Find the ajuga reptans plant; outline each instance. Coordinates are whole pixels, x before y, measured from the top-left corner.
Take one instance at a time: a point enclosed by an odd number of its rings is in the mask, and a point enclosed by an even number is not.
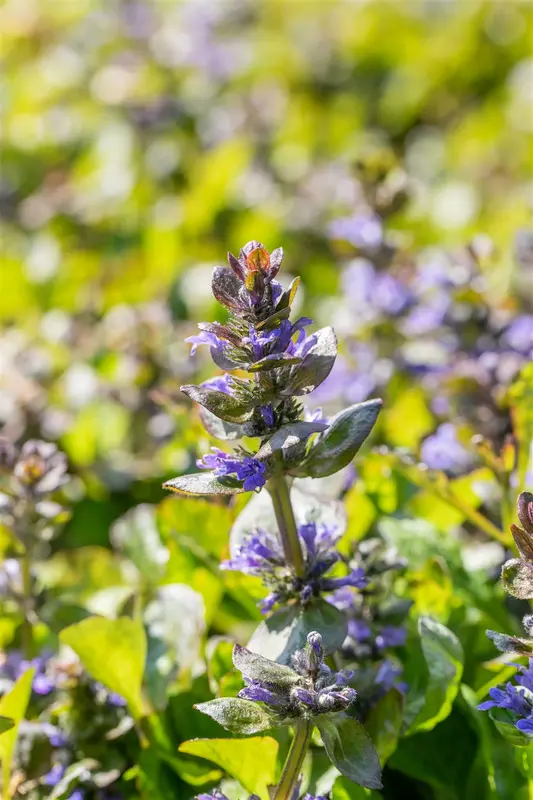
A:
[[[477,707],[482,711],[490,710],[493,718],[499,725],[499,729],[512,743],[521,745],[529,741],[533,734],[533,615],[528,614],[523,617],[524,629],[530,638],[523,638],[487,630],[487,635],[491,638],[500,651],[528,657],[528,666],[517,665],[517,673],[513,681],[509,681],[505,686],[497,686],[490,689],[490,699],[485,701]],[[533,494],[525,491],[520,493],[517,503],[517,511],[520,525],[511,524],[511,532],[519,554],[519,558],[513,558],[505,562],[502,569],[502,580],[507,593],[521,600],[533,599]]]
[[[181,390],[199,405],[202,422],[212,436],[230,442],[246,437],[258,442],[252,450],[240,445],[232,450],[215,448],[198,460],[199,472],[169,480],[164,487],[178,493],[197,495],[228,495],[265,490],[270,494],[276,526],[263,525],[261,517],[243,535],[222,567],[260,577],[269,593],[260,605],[268,620],[258,627],[247,648],[234,646],[234,666],[243,673],[245,686],[236,697],[222,697],[197,706],[237,736],[288,725],[294,729],[293,742],[279,783],[272,796],[278,800],[292,800],[299,792],[301,766],[316,726],[330,759],[345,776],[372,789],[380,786],[380,761],[361,723],[352,711],[357,702],[351,671],[334,668],[330,654],[341,647],[348,634],[348,615],[334,604],[340,591],[357,594],[369,584],[362,565],[342,554],[337,547],[343,532],[333,520],[304,515],[294,508],[290,489],[295,479],[328,477],[348,466],[373,427],[381,407],[379,398],[354,405],[327,421],[303,408],[301,400],[327,378],[337,357],[337,340],[331,327],[308,333],[312,320],[304,316],[291,321],[292,304],[300,281],[296,277],[286,289],[276,279],[282,260],[281,248],[269,253],[262,244],[254,240],[243,247],[238,257],[228,254],[229,267],[215,267],[212,280],[212,292],[229,313],[226,323],[200,323],[199,333],[189,338],[193,350],[206,344],[221,374],[199,385],[184,385]]]

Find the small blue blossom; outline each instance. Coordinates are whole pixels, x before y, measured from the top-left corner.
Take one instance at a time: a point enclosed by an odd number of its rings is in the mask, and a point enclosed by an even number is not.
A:
[[[230,394],[230,390],[231,388],[230,383],[231,379],[229,374],[225,373],[224,374],[216,376],[203,382],[201,385],[205,387],[213,388],[226,394]]]
[[[286,562],[281,542],[277,535],[263,529],[256,529],[246,536],[232,558],[221,565],[223,569],[233,570],[260,577],[271,592],[261,603],[261,607],[264,612],[270,611],[274,606],[296,600],[300,604],[305,605],[314,598],[326,592],[335,591],[343,587],[364,588],[367,582],[363,568],[352,569],[347,575],[331,577],[325,576],[331,568],[343,559],[335,546],[343,533],[333,526],[313,522],[300,525],[298,531],[305,562],[305,574],[298,577]]]
[[[520,353],[527,355],[533,354],[533,315],[523,315],[516,318],[507,329],[504,335],[504,341],[514,350]]]
[[[375,684],[380,688],[380,693],[385,694],[394,688],[403,693],[407,692],[408,686],[405,682],[400,680],[403,673],[402,668],[388,659],[384,659],[379,666],[377,673],[374,679]]]
[[[57,785],[65,774],[66,768],[64,765],[58,763],[53,765],[49,772],[43,777],[43,781],[44,785],[51,786],[53,787]]]
[[[349,242],[356,247],[364,249],[374,249],[380,246],[383,240],[383,228],[381,219],[371,211],[359,213],[332,221],[329,226],[329,233],[332,238]]]
[[[55,684],[51,677],[47,674],[47,670],[49,659],[49,655],[43,654],[31,660],[24,659],[21,653],[17,650],[13,650],[7,654],[4,661],[0,666],[0,675],[4,675],[10,680],[15,681],[30,668],[35,668],[35,673],[32,682],[32,690],[37,694],[43,696],[49,695],[55,689]]]
[[[504,686],[492,687],[489,692],[490,698],[477,706],[478,710],[485,711],[495,708],[507,709],[514,715],[514,726],[520,731],[529,735],[533,735],[533,659],[529,659],[528,666],[517,665],[518,671],[514,678],[515,683],[509,682]]]
[[[425,439],[421,447],[421,459],[430,469],[441,470],[448,472],[460,472],[467,468],[472,460],[469,453],[457,439],[457,431],[454,425],[450,423],[446,423],[439,426],[436,433]]]
[[[215,447],[211,447],[212,452],[203,456],[203,458],[197,461],[197,466],[202,469],[209,469],[214,471],[215,476],[220,477],[234,475],[239,481],[243,481],[243,487],[245,491],[251,491],[262,488],[266,482],[266,468],[264,463],[248,456],[238,457],[221,450]]]

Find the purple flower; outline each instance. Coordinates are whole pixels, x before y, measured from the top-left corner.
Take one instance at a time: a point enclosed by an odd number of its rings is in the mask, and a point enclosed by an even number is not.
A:
[[[213,350],[223,351],[224,343],[215,333],[201,330],[200,333],[186,338],[185,342],[193,344],[190,352],[192,356],[196,354],[197,348],[201,345],[206,344]]]
[[[421,459],[430,469],[441,470],[449,472],[461,472],[469,466],[471,459],[470,455],[458,440],[455,426],[449,422],[439,426],[436,433],[425,439],[421,447]]]
[[[407,306],[411,299],[411,294],[408,288],[399,280],[393,276],[387,273],[377,275],[372,294],[372,299],[376,307],[383,312],[393,316],[401,313]]]
[[[46,674],[49,658],[47,655],[42,655],[30,660],[24,659],[19,651],[14,650],[7,654],[5,660],[0,669],[0,672],[5,674],[10,680],[15,681],[30,668],[34,668],[35,672],[32,683],[32,690],[39,695],[45,696],[51,693],[55,687],[53,680]]]
[[[383,242],[383,229],[381,219],[375,214],[371,212],[364,212],[332,221],[329,226],[329,234],[331,238],[340,240],[347,241],[356,247],[363,249],[376,249]]]
[[[243,482],[243,487],[245,491],[252,491],[260,488],[266,484],[266,468],[264,463],[251,457],[245,456],[238,458],[213,446],[211,453],[204,455],[202,459],[197,461],[197,466],[202,469],[210,469],[214,471],[215,476],[220,477],[234,475],[238,480]]]
[[[42,727],[43,733],[47,738],[53,748],[58,748],[65,747],[68,743],[68,739],[59,728],[55,726],[50,723],[44,723]]]
[[[376,645],[379,650],[383,650],[389,648],[405,646],[407,635],[406,629],[401,626],[396,626],[388,625],[382,627],[375,639]]]
[[[222,375],[216,376],[201,383],[202,387],[207,387],[215,389],[226,394],[230,394],[230,384],[231,378],[226,372]]]
[[[533,315],[524,315],[516,318],[507,329],[503,337],[505,342],[514,350],[527,355],[533,353]]]
[[[515,683],[509,682],[504,686],[492,687],[489,692],[490,698],[477,706],[478,710],[485,711],[495,708],[507,709],[512,714],[515,727],[523,733],[533,736],[533,659],[529,659],[528,666],[517,665],[518,671],[515,677]]]
[[[404,693],[408,688],[406,683],[399,680],[403,670],[398,666],[386,658],[380,665],[374,680],[376,685],[378,685],[381,691],[381,695],[387,693],[390,689],[395,688]]]
[[[265,423],[269,427],[274,427],[275,421],[274,410],[272,404],[267,404],[269,405],[261,406],[261,414]]]
[[[353,589],[362,589],[368,584],[362,568],[351,569],[346,575],[331,577],[325,576],[334,565],[342,560],[336,545],[342,534],[340,530],[334,527],[313,522],[300,525],[298,531],[305,562],[305,572],[303,576],[296,576],[291,566],[287,565],[281,542],[277,535],[263,529],[256,529],[247,535],[230,560],[222,563],[221,568],[238,571],[260,577],[270,592],[262,602],[261,607],[264,612],[270,611],[276,604],[284,604],[294,599],[304,606],[314,598],[324,593],[346,587]]]
[[[349,619],[348,624],[348,636],[356,642],[360,643],[366,641],[371,638],[372,634],[370,627],[362,619]]]
[[[61,764],[55,764],[47,774],[43,778],[43,783],[48,786],[56,786],[60,781],[64,775],[66,770],[65,766]]]
[[[258,702],[262,702],[271,706],[279,706],[282,702],[272,690],[267,688],[258,681],[254,680],[249,682],[245,677],[246,687],[239,692],[239,697]]]
[[[258,361],[270,355],[276,355],[288,352],[292,354],[296,346],[292,339],[297,333],[299,342],[305,337],[304,328],[312,323],[312,319],[305,317],[301,317],[294,324],[285,319],[281,321],[278,327],[270,330],[257,330],[253,327],[250,327],[248,336],[242,339],[242,344],[250,345],[253,355],[253,361]]]
[[[285,719],[289,717],[302,717],[307,718],[319,714],[346,710],[356,697],[356,691],[347,685],[354,675],[353,671],[342,670],[338,672],[332,671],[324,662],[324,653],[321,634],[312,631],[307,637],[307,643],[304,649],[293,654],[291,664],[294,674],[293,680],[278,684],[264,680],[250,680],[246,674],[246,659],[241,657],[249,651],[236,646],[244,665],[240,667],[247,686],[237,694],[241,698],[264,703],[273,714]]]

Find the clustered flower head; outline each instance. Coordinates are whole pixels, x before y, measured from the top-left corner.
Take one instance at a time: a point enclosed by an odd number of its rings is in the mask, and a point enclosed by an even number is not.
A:
[[[366,584],[359,593],[342,586],[328,597],[328,601],[347,616],[347,638],[342,649],[354,656],[359,660],[377,660],[382,658],[385,650],[405,645],[407,634],[403,622],[410,604],[397,600],[395,603],[392,582],[396,574],[405,567],[405,561],[398,559],[395,551],[386,548],[380,539],[368,539],[359,543],[350,563],[353,569],[355,564],[366,575]]]
[[[262,444],[278,430],[290,425],[299,424],[294,444],[304,444],[311,435],[327,428],[324,422],[304,420],[304,409],[297,398],[311,392],[326,378],[333,366],[337,351],[336,337],[330,327],[307,336],[306,329],[313,321],[303,316],[294,322],[290,321],[291,308],[299,283],[296,277],[286,289],[276,280],[283,254],[281,247],[269,253],[259,241],[251,241],[242,248],[238,256],[228,254],[229,267],[215,267],[212,279],[212,293],[229,313],[227,322],[199,323],[199,333],[186,339],[192,344],[192,354],[201,345],[208,345],[213,361],[225,373],[199,384],[180,387],[188,397],[199,404],[201,419],[208,432],[219,438],[262,437]],[[262,445],[257,452],[248,452],[241,448],[231,453],[215,448],[198,461],[200,469],[210,471],[218,486],[236,487],[246,491],[259,490],[267,482],[272,464],[272,451],[264,452]],[[164,485],[172,491],[190,491],[190,484],[177,479]],[[195,486],[205,485],[207,477]],[[305,454],[305,446],[299,455]]]
[[[282,545],[277,535],[264,529],[259,528],[246,535],[233,558],[221,564],[223,569],[235,570],[259,577],[271,593],[259,604],[264,612],[270,611],[274,606],[295,602],[303,606],[326,593],[340,590],[345,587],[347,591],[364,588],[367,583],[364,570],[360,567],[351,568],[348,574],[340,576],[327,576],[334,565],[342,561],[342,557],[336,546],[343,532],[335,526],[311,521],[298,527],[298,532],[305,563],[305,571],[303,575],[297,575],[292,565],[287,564]]]
[[[202,459],[197,459],[197,466],[201,469],[211,469],[216,477],[221,477],[234,475],[237,480],[242,481],[244,491],[252,491],[261,488],[265,483],[265,475],[266,469],[265,464],[252,457],[244,455],[240,458],[230,454],[214,446],[209,454],[204,455]]]
[[[494,708],[507,709],[510,713],[512,724],[523,733],[533,736],[533,658],[529,658],[528,666],[517,665],[518,672],[514,679],[515,683],[509,682],[504,686],[491,688],[489,694],[491,699],[478,705],[478,710],[486,711]]]
[[[294,653],[291,660],[293,674],[281,683],[269,678],[268,670],[265,670],[265,678],[257,677],[257,670],[248,671],[249,651],[236,645],[234,652],[234,662],[242,672],[246,685],[239,693],[239,697],[264,704],[278,719],[297,718],[308,718],[321,714],[346,710],[356,698],[356,691],[347,685],[355,673],[350,670],[334,671],[324,663],[324,651],[322,645],[322,636],[317,632],[312,632],[307,637],[307,643],[304,649]]]
[[[69,518],[66,509],[51,499],[55,492],[68,482],[66,457],[55,444],[37,440],[28,440],[18,451],[9,441],[1,439],[0,444],[0,520],[22,541],[27,544],[29,536],[35,539],[49,539],[58,531],[58,526]]]

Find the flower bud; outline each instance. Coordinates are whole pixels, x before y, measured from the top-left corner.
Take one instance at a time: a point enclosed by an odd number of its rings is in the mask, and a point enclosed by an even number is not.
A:
[[[517,510],[519,519],[525,531],[533,536],[533,494],[524,491],[520,493],[517,502]]]
[[[311,674],[317,674],[320,668],[324,655],[322,644],[322,637],[320,633],[316,632],[311,632],[307,637],[307,647],[308,669]]]

